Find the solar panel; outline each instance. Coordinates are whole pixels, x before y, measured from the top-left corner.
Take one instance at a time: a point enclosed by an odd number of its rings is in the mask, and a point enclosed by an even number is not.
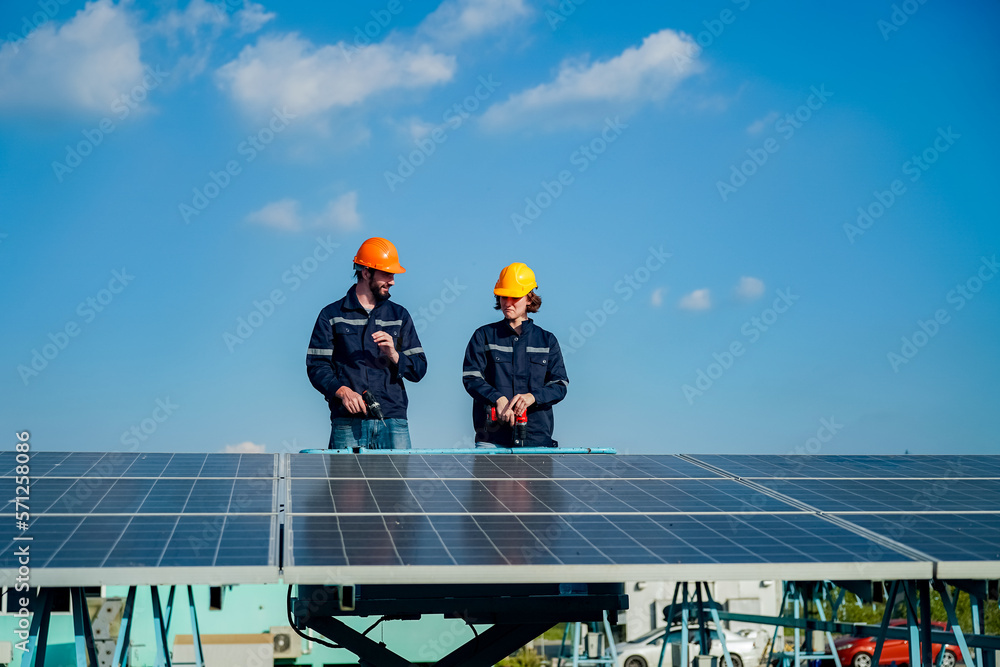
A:
[[[853,515],[847,517],[850,522],[889,537],[928,554],[939,561],[938,574],[940,578],[971,578],[994,579],[1000,574],[1000,514],[986,513],[982,514],[908,514],[904,516],[879,514]]]
[[[775,574],[780,563],[784,573],[859,572],[858,563],[874,572],[930,574],[929,566],[879,546],[859,535],[806,514],[731,517],[716,515],[645,516],[640,514],[562,516],[557,514],[367,515],[291,515],[286,523],[285,581],[302,583],[329,580],[332,568],[345,568],[343,575],[368,583],[390,583],[403,580],[416,583],[476,581],[505,582],[563,581],[572,576],[566,565],[584,570],[588,581],[618,581],[632,579],[672,579],[686,573],[714,571],[715,576],[724,575],[722,565],[741,566],[720,578],[739,578],[769,567]]]
[[[916,479],[967,478],[978,477],[1000,479],[1000,457],[994,456],[825,456],[809,455],[787,456],[765,455],[694,455],[689,458],[711,465],[733,475],[744,478],[907,478]]]
[[[30,453],[29,466],[32,479],[36,480],[45,477],[215,477],[275,477],[277,472],[277,459],[276,455],[262,454],[149,453],[142,454],[127,452],[42,452]],[[0,452],[0,477],[14,477],[16,464],[15,452]]]
[[[548,454],[491,456],[468,454],[399,455],[387,457],[383,454],[364,454],[348,456],[307,454],[289,454],[289,469],[291,478],[349,478],[362,479],[385,478],[465,478],[471,476],[479,478],[619,479],[624,478],[680,479],[687,478],[719,478],[717,474],[686,460],[670,456],[566,455]]]
[[[364,583],[445,583],[567,580],[576,567],[582,580],[677,579],[685,572],[713,572],[708,578],[750,576],[780,578],[799,572],[821,578],[841,574],[910,572],[929,577],[931,564],[851,526],[832,523],[798,501],[786,502],[768,488],[744,484],[700,463],[673,456],[547,455],[522,456],[338,454],[321,457],[322,466],[310,454],[289,456],[283,572],[286,581],[304,583],[328,582],[332,571]]]
[[[32,579],[37,586],[160,583],[293,583],[480,583],[771,578],[826,579],[928,578],[934,574],[969,578],[1000,577],[1000,493],[1000,457],[636,456],[597,454],[437,454],[405,453],[254,455],[37,452],[31,457]],[[14,521],[0,523],[0,579],[9,582],[17,568]],[[2,483],[14,488],[15,455],[0,453]],[[0,510],[10,517],[15,505],[8,497]]]
[[[23,532],[16,529],[15,521],[0,522],[0,579],[9,583],[19,566],[17,547],[29,545],[32,583],[41,586],[170,583],[260,583],[277,581],[279,564],[278,457],[274,455],[218,454],[52,453],[39,451],[30,458],[29,528]],[[0,469],[12,471],[13,456],[0,457]],[[14,499],[5,499],[2,511],[14,517]],[[13,490],[13,476],[0,481]]]
[[[33,583],[37,585],[58,585],[45,571],[60,568],[71,568],[79,571],[74,585],[95,585],[99,583],[154,583],[160,581],[158,574],[145,582],[136,581],[129,571],[145,568],[182,567],[191,571],[176,583],[190,583],[205,579],[198,569],[243,566],[272,570],[276,576],[276,566],[271,557],[276,545],[276,517],[272,515],[205,515],[191,516],[169,515],[45,515],[34,520],[29,531]],[[19,533],[5,522],[0,531],[3,549],[0,553],[0,569],[17,569],[16,548],[26,543],[13,541]],[[225,573],[218,572],[211,581],[227,581]],[[103,569],[100,574],[86,570]]]
[[[970,479],[948,478],[932,481],[912,479],[886,480],[863,479],[755,480],[763,486],[827,512],[922,512],[935,511],[958,512],[971,509],[1000,512],[1000,481],[993,479]]]

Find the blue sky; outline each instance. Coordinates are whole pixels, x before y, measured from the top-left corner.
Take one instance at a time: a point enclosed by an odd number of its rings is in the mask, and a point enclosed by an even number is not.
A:
[[[355,2],[88,2],[6,2],[0,10],[0,262],[4,330],[1,418],[5,433],[29,429],[36,450],[286,451],[325,445],[329,431],[327,406],[305,377],[304,353],[316,314],[350,287],[352,254],[369,235],[391,238],[406,269],[392,295],[414,315],[430,364],[426,378],[409,388],[411,434],[416,447],[453,447],[471,442],[470,403],[459,379],[464,348],[475,328],[497,317],[490,293],[501,266],[523,260],[535,270],[545,304],[534,320],[561,340],[571,382],[567,399],[556,408],[556,437],[563,446],[610,446],[631,453],[993,453],[997,452],[1000,306],[996,186],[999,8],[990,2],[854,2],[823,5],[750,0],[622,6],[593,1],[468,0]]]

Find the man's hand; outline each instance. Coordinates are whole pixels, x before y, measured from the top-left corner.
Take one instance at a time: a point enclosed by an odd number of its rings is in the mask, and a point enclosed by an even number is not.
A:
[[[387,332],[383,331],[378,331],[372,334],[372,338],[379,348],[381,355],[387,358],[394,364],[398,364],[399,354],[396,350],[394,338]]]
[[[514,421],[514,416],[512,412],[509,416],[505,414],[505,410],[509,402],[507,398],[502,396],[497,401],[496,406],[497,420],[513,425]]]
[[[342,402],[345,408],[352,414],[363,414],[367,413],[366,405],[361,395],[354,391],[349,387],[344,385],[334,393]]]
[[[511,400],[504,415],[507,422],[513,425],[516,416],[524,412],[529,407],[535,403],[535,397],[530,393],[515,395]],[[509,414],[509,420],[507,417]]]

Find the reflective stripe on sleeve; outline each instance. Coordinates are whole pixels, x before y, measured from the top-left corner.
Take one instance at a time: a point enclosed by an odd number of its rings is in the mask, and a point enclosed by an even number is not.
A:
[[[333,349],[329,349],[309,348],[307,354],[311,355],[322,356],[333,356]]]
[[[567,387],[567,389],[569,384],[568,380],[556,380],[548,382],[547,381],[546,385],[561,384]]]
[[[466,371],[462,373],[462,377],[476,377],[484,379],[483,374],[479,371]]]
[[[414,354],[423,353],[424,351],[422,347],[416,347],[403,351],[403,355],[410,356]]]

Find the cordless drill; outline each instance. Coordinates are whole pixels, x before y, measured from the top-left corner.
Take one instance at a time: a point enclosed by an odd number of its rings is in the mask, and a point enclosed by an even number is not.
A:
[[[384,416],[380,404],[370,391],[366,390],[361,394],[367,408],[369,414],[373,417],[380,420],[384,423]]]
[[[525,446],[527,437],[527,411],[525,410],[515,417],[515,423],[513,428],[512,447],[516,448]],[[490,418],[493,423],[497,422],[498,418],[496,406],[491,406]]]

